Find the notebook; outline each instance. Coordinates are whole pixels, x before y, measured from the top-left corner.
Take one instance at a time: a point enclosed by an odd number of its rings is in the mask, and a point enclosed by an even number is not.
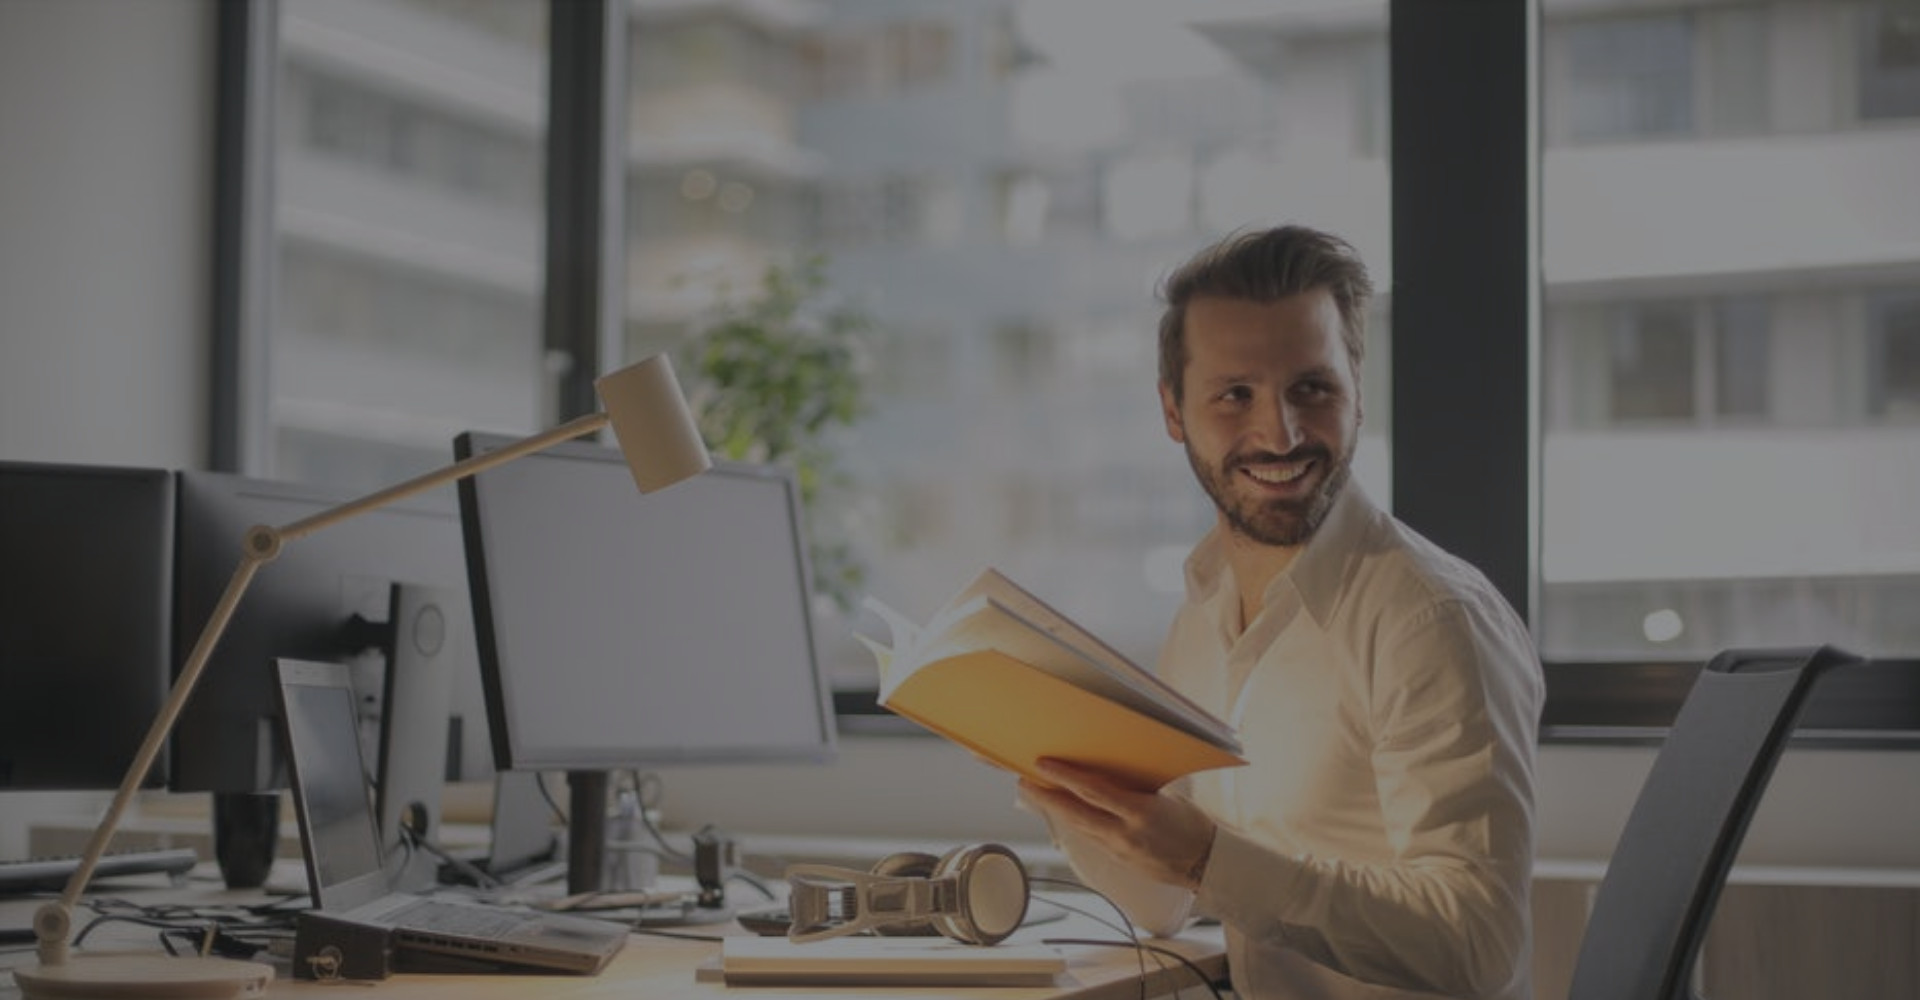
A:
[[[521,910],[394,890],[394,867],[384,856],[355,725],[355,694],[345,665],[282,658],[277,665],[292,789],[313,902],[331,933],[350,934],[354,928],[384,935],[397,967],[516,971],[545,970],[591,974],[601,971],[627,942],[628,930],[624,925],[591,918]]]

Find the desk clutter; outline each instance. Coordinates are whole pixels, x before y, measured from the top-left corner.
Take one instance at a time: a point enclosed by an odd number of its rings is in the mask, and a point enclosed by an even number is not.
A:
[[[994,946],[969,945],[921,927],[917,937],[866,931],[805,943],[791,941],[783,904],[734,900],[731,920],[674,929],[624,926],[616,953],[598,970],[518,972],[398,949],[391,929],[331,921],[302,898],[222,887],[210,863],[203,863],[187,881],[170,883],[155,877],[108,880],[81,904],[83,930],[74,943],[81,952],[147,951],[164,963],[155,935],[177,955],[206,951],[266,964],[275,971],[264,996],[305,995],[330,985],[357,985],[387,996],[549,997],[604,996],[611,988],[646,997],[701,998],[770,987],[858,989],[866,997],[919,996],[926,989],[964,987],[983,1000],[1010,989],[1022,998],[1136,995],[1159,995],[1221,979],[1225,956],[1217,929],[1200,928],[1178,939],[1136,943],[1105,919],[1099,897],[1089,894],[1081,912],[1079,894],[1038,893],[1026,906],[1026,918],[1017,931]],[[36,900],[0,900],[0,926],[25,923]],[[0,947],[0,995],[6,994],[7,970],[31,961],[30,949]],[[433,894],[453,906],[472,887],[442,887]],[[594,911],[601,919],[625,925],[626,911]],[[672,891],[682,879],[666,875],[655,892]],[[552,885],[552,899],[564,898],[564,886]]]
[[[717,935],[723,946],[717,968],[724,982],[746,982],[946,984],[979,981],[1005,985],[1032,984],[1065,969],[1059,951],[1042,946],[995,947],[1030,922],[1030,882],[1015,851],[997,843],[959,845],[942,855],[905,851],[884,857],[867,872],[815,863],[787,868],[788,899],[776,927],[757,911],[742,914],[737,926],[751,935]],[[626,935],[609,932],[649,927],[647,915],[675,897],[667,891],[571,895],[526,908],[429,901],[414,894],[385,891],[370,900],[354,896],[346,909],[328,909],[339,885],[323,881],[322,871],[341,874],[339,866],[308,849],[318,908],[297,917],[293,975],[324,980],[380,980],[402,971],[475,972],[522,969],[597,974],[610,962]],[[438,907],[434,924],[406,917],[426,905]],[[720,916],[686,925],[733,920],[732,909],[712,907]],[[320,678],[337,683],[337,671],[325,670]],[[302,784],[296,747],[295,787]],[[309,844],[321,839],[309,830]]]
[[[800,951],[848,964],[881,937],[892,952],[981,952],[1011,961],[1035,917],[1025,866],[1006,847],[973,844],[942,853],[894,855],[836,838],[826,860],[886,855],[875,869],[814,867],[755,904],[791,904],[783,932],[761,937],[720,893],[738,871],[731,840],[708,829],[677,851],[650,824],[643,772],[654,764],[829,764],[837,754],[832,689],[818,659],[797,476],[783,467],[726,461],[666,490],[614,448],[570,440],[610,421],[625,450],[636,440],[610,409],[524,440],[466,431],[454,440],[455,463],[364,497],[330,484],[274,481],[220,472],[0,462],[8,509],[0,552],[40,601],[0,608],[0,636],[39,638],[8,656],[32,669],[0,673],[0,689],[36,711],[1,735],[14,741],[0,789],[115,793],[104,819],[85,818],[86,849],[58,897],[0,898],[0,932],[32,930],[32,951],[0,949],[0,970],[31,1000],[167,982],[168,997],[301,994],[317,979],[395,984],[395,996],[422,992],[418,969],[463,974],[455,988],[472,995],[569,995],[604,974],[649,996],[710,995],[694,967],[725,953]],[[153,871],[138,885],[108,850],[128,804],[141,789],[213,794],[211,857],[183,883]],[[484,859],[442,839],[435,802],[489,746],[496,780],[493,836]],[[399,924],[399,907],[432,903],[478,925],[513,915],[547,929],[532,943],[435,946]],[[290,788],[306,878],[273,895],[283,788]],[[654,890],[654,846],[697,880],[676,904],[597,909]],[[565,860],[566,889],[514,879],[556,857]],[[631,776],[632,824],[609,823],[609,798]],[[403,499],[458,481],[458,510]],[[1135,978],[1129,961],[1099,963],[1074,954],[1108,983]],[[530,852],[509,848],[507,820],[528,819]],[[754,629],[713,629],[713,609],[724,607]],[[538,780],[559,772],[568,780],[564,809]],[[536,904],[599,889],[564,913]],[[670,388],[670,371],[647,365],[647,385]],[[116,640],[108,656],[78,657],[99,638]]]

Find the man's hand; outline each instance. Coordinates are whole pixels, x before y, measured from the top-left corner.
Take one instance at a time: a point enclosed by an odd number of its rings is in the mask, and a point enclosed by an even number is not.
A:
[[[1121,861],[1150,878],[1191,890],[1198,890],[1215,834],[1215,822],[1194,804],[1175,795],[1136,790],[1097,770],[1048,759],[1039,762],[1039,770],[1047,784],[1024,778],[1019,783],[1020,798],[1048,816],[1049,821],[1081,832]]]

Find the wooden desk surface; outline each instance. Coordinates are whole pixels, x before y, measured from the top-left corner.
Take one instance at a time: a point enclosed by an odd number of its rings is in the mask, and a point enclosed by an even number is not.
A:
[[[734,987],[695,979],[699,967],[717,960],[720,944],[635,933],[617,959],[598,976],[466,975],[401,974],[349,991],[350,995],[374,998],[606,998],[672,1000],[734,996],[762,1000],[790,997],[857,996],[876,1000],[951,997],[969,1000],[1134,1000],[1141,996],[1141,956],[1132,948],[1089,945],[1060,945],[1068,960],[1068,970],[1053,987]],[[164,888],[143,876],[102,893],[141,902],[217,905],[260,901],[259,894],[237,893],[200,880],[183,888]],[[1180,952],[1216,979],[1224,978],[1224,943],[1218,928],[1201,928],[1175,939],[1158,939],[1151,943]],[[1115,939],[1114,932],[1089,919],[1070,914],[1066,919],[1022,929],[1008,940],[1015,943],[1061,938]],[[86,940],[82,953],[96,948],[159,951],[154,931],[134,925],[106,924]],[[1145,955],[1147,996],[1200,987],[1191,971],[1175,960]],[[342,986],[293,979],[289,959],[268,960],[277,970],[270,997],[315,996],[343,998]],[[41,899],[0,899],[0,927],[27,927]],[[29,947],[0,950],[0,971],[33,963],[34,951]],[[0,977],[0,999],[15,1000],[20,994],[10,975]],[[744,933],[731,923],[692,931]],[[90,916],[83,911],[76,919],[83,926]]]

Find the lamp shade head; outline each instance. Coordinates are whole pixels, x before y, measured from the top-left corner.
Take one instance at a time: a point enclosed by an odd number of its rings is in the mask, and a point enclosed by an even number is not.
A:
[[[666,353],[662,353],[597,378],[594,383],[622,453],[640,491],[647,494],[708,470],[712,463]]]

